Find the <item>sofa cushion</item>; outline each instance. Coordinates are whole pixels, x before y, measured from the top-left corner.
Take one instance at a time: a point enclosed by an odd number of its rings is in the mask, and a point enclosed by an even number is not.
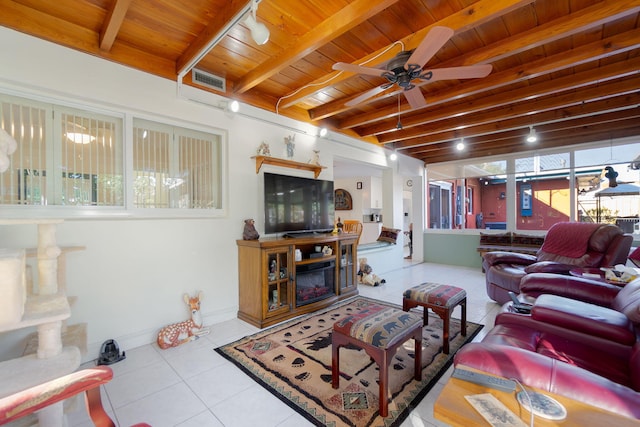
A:
[[[640,277],[625,285],[615,297],[612,303],[612,308],[624,314],[633,322],[637,325],[640,325]]]
[[[589,249],[594,251],[603,253],[607,250],[615,238],[623,233],[622,229],[612,224],[605,224],[600,227],[594,232],[589,240]]]
[[[545,238],[544,236],[527,235],[528,234],[513,233],[512,238],[512,245],[515,246],[540,247],[543,245]]]
[[[584,331],[588,334],[631,346],[636,342],[635,329],[630,319],[622,313],[612,309],[555,295],[542,295],[536,299],[531,314],[533,319],[539,321],[559,326],[571,330]]]
[[[385,227],[383,226],[381,230],[380,234],[377,240],[379,241],[391,243],[396,244],[398,236],[401,230]]]
[[[480,245],[499,245],[504,246],[511,245],[512,241],[512,237],[510,232],[500,233],[484,233],[480,232]]]

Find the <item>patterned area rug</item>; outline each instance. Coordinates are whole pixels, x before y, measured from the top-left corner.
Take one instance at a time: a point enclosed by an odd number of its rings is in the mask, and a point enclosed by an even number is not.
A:
[[[398,350],[389,370],[389,387],[391,394],[388,418],[379,417],[378,382],[378,367],[364,351],[351,346],[340,348],[340,387],[334,390],[331,385],[331,329],[337,320],[354,313],[371,304],[380,304],[400,308],[392,304],[359,296],[307,315],[293,319],[216,349],[218,353],[230,360],[251,377],[314,424],[320,426],[398,426],[409,414],[451,364],[453,356],[460,347],[471,340],[482,329],[480,325],[467,321],[467,337],[460,336],[460,320],[452,319],[450,355],[442,355],[442,321],[435,315],[430,316],[429,325],[423,328],[422,380],[418,382],[413,377],[413,340],[409,341]]]

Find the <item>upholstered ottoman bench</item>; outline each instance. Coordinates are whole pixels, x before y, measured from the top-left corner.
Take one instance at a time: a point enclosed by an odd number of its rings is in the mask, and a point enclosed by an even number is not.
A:
[[[422,319],[414,314],[405,312],[395,308],[379,305],[372,305],[353,315],[344,318],[333,325],[332,340],[332,388],[339,388],[339,348],[351,344],[364,350],[377,364],[379,368],[379,412],[382,417],[386,417],[388,413],[388,369],[397,349],[404,343],[412,337],[415,341],[414,378],[421,381],[422,329]]]
[[[450,321],[451,315],[456,306],[461,305],[461,336],[466,336],[466,290],[454,286],[435,283],[424,283],[406,290],[403,295],[403,310],[408,311],[412,308],[419,306],[424,307],[423,320],[424,325],[428,325],[428,309],[430,309],[440,317],[443,321],[443,354],[449,354],[449,337]]]

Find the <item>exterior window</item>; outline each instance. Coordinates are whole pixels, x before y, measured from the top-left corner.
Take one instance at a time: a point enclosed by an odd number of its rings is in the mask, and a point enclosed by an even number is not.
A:
[[[139,208],[209,209],[221,209],[221,198],[220,183],[221,179],[220,160],[220,140],[219,136],[154,122],[135,119],[134,124],[133,160],[134,170],[134,207]]]
[[[612,223],[617,225],[627,233],[640,233],[640,219],[638,215],[640,208],[640,144],[621,145],[577,150],[575,154],[576,170],[592,170],[591,174],[582,177],[577,174],[577,212],[578,220],[584,222]],[[610,171],[606,168],[611,168],[613,180],[607,177]],[[622,161],[628,159],[632,161]]]
[[[1,176],[0,204],[9,205],[94,206],[123,206],[124,198],[122,156],[122,119],[60,106],[36,102],[16,97],[0,95],[0,125],[19,142],[16,152],[10,157],[11,165],[9,170]]]
[[[87,215],[111,215],[129,211],[138,216],[180,216],[204,216],[219,215],[223,210],[222,135],[133,117],[127,120],[126,112],[119,116],[0,94],[0,126],[18,142],[18,148],[9,158],[9,168],[0,177],[0,206],[5,206],[0,215],[13,217],[17,214],[33,217],[81,217]],[[125,168],[125,151],[131,160]],[[132,135],[130,141],[124,135]]]
[[[640,203],[640,143],[615,143],[607,142],[574,147],[563,152],[550,150],[524,156],[515,154],[503,160],[482,163],[477,159],[429,166],[427,172],[429,187],[428,211],[429,228],[473,228],[544,231],[560,221],[575,221],[605,223],[614,223],[628,233],[640,233],[640,219],[638,215]],[[464,218],[458,218],[458,196],[465,187],[467,207]],[[456,214],[455,223],[448,227],[445,218],[449,209],[455,209]],[[447,187],[457,194],[453,201],[445,198]]]
[[[497,200],[498,204],[488,211],[484,213],[482,202],[485,192],[490,191],[490,183],[497,180],[504,184],[506,177],[506,161],[479,162],[477,159],[472,162],[453,165],[449,164],[430,165],[428,169],[429,188],[428,209],[429,217],[427,222],[428,228],[436,229],[506,228],[506,211],[499,201],[499,194]],[[495,195],[490,195],[486,197],[495,197]],[[455,192],[455,198],[451,194]]]
[[[554,224],[558,222],[569,221],[571,217],[571,211],[569,153],[555,153],[547,155],[537,155],[516,159],[515,163],[516,171],[516,214],[517,228],[524,230],[547,230]]]

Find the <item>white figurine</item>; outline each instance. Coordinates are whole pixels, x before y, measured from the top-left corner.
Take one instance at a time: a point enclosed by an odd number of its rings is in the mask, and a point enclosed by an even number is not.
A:
[[[295,138],[295,134],[292,135],[284,138],[286,147],[287,158],[292,159],[294,155],[294,150],[295,146],[294,142]]]
[[[320,165],[319,154],[319,150],[313,150],[314,156],[313,154],[313,159],[308,162],[315,165]]]
[[[260,145],[257,150],[257,155],[262,156],[271,156],[269,145],[264,141],[260,144]]]

